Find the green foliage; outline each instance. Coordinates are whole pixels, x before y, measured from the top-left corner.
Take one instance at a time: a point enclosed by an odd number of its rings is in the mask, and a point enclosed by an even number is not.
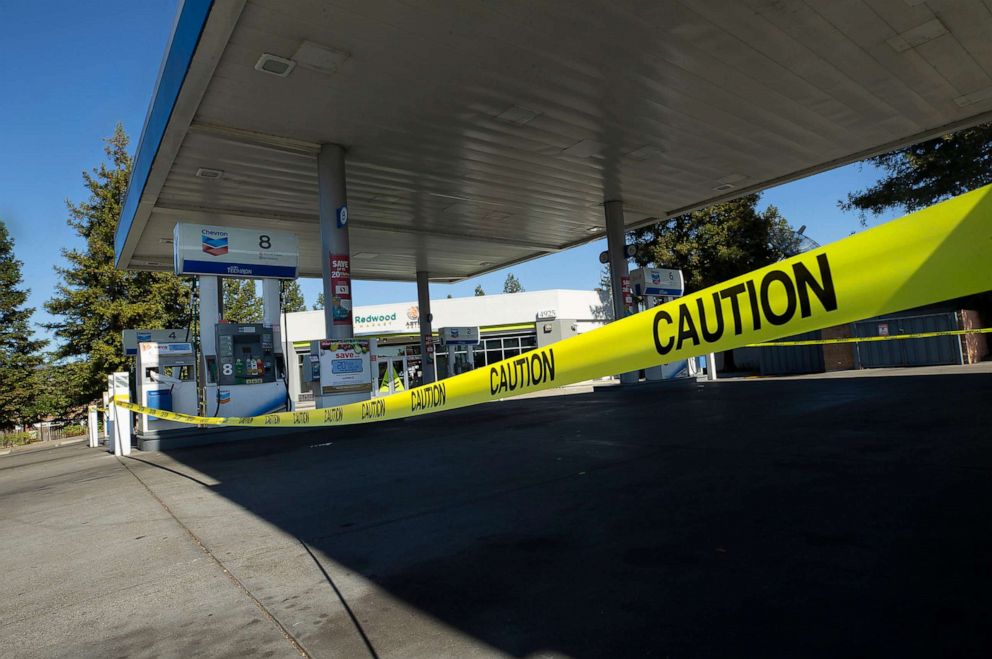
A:
[[[613,298],[612,291],[612,281],[609,266],[605,265],[601,270],[599,287],[595,290],[601,303],[591,308],[593,318],[605,320],[609,322],[614,320]]]
[[[474,296],[482,296],[486,295],[486,294],[481,285],[477,285],[474,290]]]
[[[22,446],[33,442],[37,440],[36,435],[33,431],[24,431],[20,432],[0,433],[0,448],[8,448],[14,446]]]
[[[298,281],[294,280],[284,280],[280,282],[282,297],[282,311],[286,313],[307,311],[306,304]]]
[[[282,307],[283,313],[292,313],[298,311],[307,311],[307,304],[303,297],[303,292],[300,288],[300,283],[294,279],[289,280],[284,280],[278,283],[282,288]]]
[[[37,395],[39,381],[36,375],[36,370],[42,361],[41,351],[48,342],[41,340],[34,340],[29,322],[35,309],[25,306],[30,290],[20,288],[22,281],[21,270],[22,262],[14,257],[14,243],[4,222],[0,221],[0,429],[7,428],[26,421],[30,418],[30,406]]]
[[[506,293],[513,293],[524,292],[524,289],[519,281],[512,273],[508,273],[504,283],[503,292]]]
[[[247,279],[241,279],[223,278],[224,319],[237,323],[261,323],[263,318],[263,303],[261,297],[257,295],[255,281]]]
[[[89,371],[88,363],[84,360],[57,360],[54,355],[48,355],[43,365],[35,371],[37,395],[29,407],[31,421],[46,419],[62,420],[72,417],[74,411],[78,410],[79,404],[70,393],[82,391]],[[103,382],[105,387],[106,380],[104,376]]]
[[[63,426],[63,437],[72,437],[81,435],[86,434],[87,430],[85,426],[75,424]]]
[[[760,212],[756,209],[760,195],[750,194],[734,200],[717,204],[635,231],[636,252],[634,257],[638,265],[682,269],[685,279],[687,293],[699,290],[772,263],[798,252],[799,238],[773,205]]]
[[[316,301],[312,307],[312,310],[323,310],[325,305],[325,300],[323,290],[318,295]]]
[[[62,280],[45,308],[59,320],[45,325],[53,331],[59,342],[55,356],[59,359],[82,359],[82,366],[72,369],[77,377],[70,390],[61,392],[71,403],[82,404],[92,401],[105,387],[107,373],[128,369],[128,358],[123,356],[121,332],[125,329],[183,327],[191,323],[190,310],[191,287],[188,282],[170,273],[121,271],[115,268],[114,239],[133,163],[127,151],[129,139],[119,123],[112,137],[106,140],[105,152],[107,160],[82,176],[90,198],[79,204],[67,202],[70,218],[66,221],[84,242],[83,249],[63,249],[62,254],[68,265],[55,267]]]
[[[951,197],[977,188],[992,182],[992,123],[967,129],[871,158],[867,161],[883,169],[887,175],[869,188],[848,195],[847,201],[838,203],[845,210],[855,210],[877,214],[892,208],[914,211]]]

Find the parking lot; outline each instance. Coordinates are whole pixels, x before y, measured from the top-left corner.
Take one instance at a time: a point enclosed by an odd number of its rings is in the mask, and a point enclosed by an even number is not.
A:
[[[992,368],[974,367],[613,388],[592,393],[497,403],[410,420],[294,434],[288,437],[114,458],[102,451],[75,446],[0,457],[1,654],[7,656],[454,656],[695,657],[728,656],[988,656],[992,650],[992,405]]]

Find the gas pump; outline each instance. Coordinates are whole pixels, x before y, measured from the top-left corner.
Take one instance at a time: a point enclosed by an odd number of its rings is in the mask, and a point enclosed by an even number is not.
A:
[[[479,345],[480,341],[479,327],[445,327],[438,330],[439,338],[441,345],[446,348],[447,377],[451,377],[474,369],[475,365],[474,358],[474,346]],[[465,352],[461,353],[456,349],[460,346],[465,346]]]
[[[682,271],[675,269],[641,268],[630,272],[630,283],[634,297],[644,311],[682,296],[684,292],[684,280]],[[645,369],[645,379],[651,381],[665,380],[696,375],[695,360],[680,360]]]
[[[198,276],[201,362],[204,413],[209,416],[255,416],[285,409],[289,399],[285,373],[284,354],[279,327],[280,313],[279,281],[297,278],[299,253],[298,238],[293,234],[265,229],[251,229],[178,223],[173,232],[175,273]],[[263,319],[261,323],[231,323],[224,319],[222,280],[226,277],[262,280]]]
[[[188,342],[165,343],[151,342],[140,342],[136,354],[136,375],[137,397],[140,405],[150,408],[193,415],[198,414],[198,404],[196,374],[196,357],[192,344]],[[161,431],[189,427],[182,424],[140,414],[138,422],[138,435],[144,437],[152,436]]]
[[[279,344],[275,341],[273,327],[260,323],[234,323],[220,322],[214,326],[213,346],[215,354],[204,354],[206,370],[205,401],[210,415],[225,416],[255,416],[282,409],[286,403],[286,387],[283,377],[284,366]]]

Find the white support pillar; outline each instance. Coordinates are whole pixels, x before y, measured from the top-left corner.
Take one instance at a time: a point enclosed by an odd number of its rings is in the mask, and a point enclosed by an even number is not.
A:
[[[107,375],[108,381],[108,389],[106,393],[106,418],[105,422],[106,442],[106,450],[111,453],[115,452],[115,443],[116,409],[113,404],[114,388],[114,381],[113,374]]]
[[[202,391],[200,413],[210,416],[216,413],[217,388],[216,379],[216,357],[217,353],[216,340],[216,326],[223,314],[223,281],[221,277],[200,275],[197,284],[199,295],[199,328],[200,348],[198,385]]]
[[[317,157],[322,270],[326,338],[340,339],[353,337],[353,318],[347,197],[346,192],[345,148],[335,144],[323,144]]]
[[[221,278],[214,276],[198,276],[200,345],[202,355],[216,356],[216,344],[215,327],[221,317],[222,312],[223,294],[222,282]]]
[[[280,298],[280,280],[272,279],[262,279],[262,286],[263,318],[263,325],[275,328],[279,327],[281,307]]]
[[[130,411],[116,405],[117,399],[126,402],[130,402],[129,372],[117,372],[112,375],[114,401],[112,405],[115,411],[115,424],[114,432],[115,436],[114,449],[114,454],[118,456],[128,456],[131,452],[132,419]]]
[[[716,357],[715,353],[709,353],[707,356],[707,381],[717,381]]]
[[[108,431],[109,417],[109,394],[107,390],[102,393],[102,399],[103,405],[102,412],[100,412],[100,418],[102,419],[102,423],[104,439],[107,440],[109,435]]]
[[[420,337],[420,348],[422,359],[423,384],[428,384],[437,381],[433,348],[432,325],[432,319],[430,303],[429,274],[425,271],[417,271],[417,280],[418,304]]]
[[[87,421],[87,428],[88,444],[90,448],[96,448],[98,445],[98,420],[97,407],[93,405],[88,406]]]
[[[615,321],[625,317],[627,311],[624,298],[623,282],[628,278],[629,274],[625,237],[623,210],[623,201],[613,200],[604,203],[610,274],[614,316]],[[638,382],[638,373],[623,373],[618,376],[622,384],[634,384]]]

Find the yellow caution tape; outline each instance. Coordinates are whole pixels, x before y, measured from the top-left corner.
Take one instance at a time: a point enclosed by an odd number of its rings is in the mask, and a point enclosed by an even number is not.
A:
[[[200,425],[297,427],[353,424],[403,418],[454,409],[743,346],[869,318],[988,290],[992,285],[992,186],[987,186],[891,222],[612,323],[601,328],[442,381],[371,400],[312,411],[285,412],[255,417],[200,417],[162,411],[114,400],[119,407],[164,419]]]
[[[907,334],[861,337],[847,337],[828,339],[818,339],[785,341],[784,340],[750,344],[744,347],[758,347],[805,346],[887,341],[892,340],[923,339],[944,336],[956,336],[974,334],[992,333],[992,328],[978,328],[965,330],[949,330]]]

